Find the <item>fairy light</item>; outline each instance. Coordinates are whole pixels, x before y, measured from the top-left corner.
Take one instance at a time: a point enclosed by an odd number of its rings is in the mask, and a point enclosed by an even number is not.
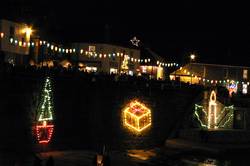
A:
[[[32,47],[36,46],[37,47],[45,45],[47,48],[53,51],[59,52],[73,53],[74,53],[79,50],[75,49],[77,48],[61,48],[52,44],[51,45],[48,41],[42,40],[37,41],[39,42],[34,43],[29,41],[25,43],[21,41],[11,38],[10,37],[9,41],[11,44],[13,43],[18,46],[21,47],[28,47],[32,46]],[[103,53],[98,53],[90,51],[86,51],[85,50],[85,55],[92,56],[100,58],[104,58],[108,57],[111,58],[111,56],[116,57],[123,57],[127,56],[127,60],[131,62],[138,63],[143,62],[148,63],[151,61],[148,57],[148,59],[139,59],[130,57],[129,55],[122,52],[112,53],[107,53],[109,52]],[[157,65],[168,67],[178,66],[178,64],[176,63],[165,63],[161,61],[157,61]],[[83,49],[79,49],[80,54],[84,54],[84,50]],[[5,37],[4,34],[5,33],[0,33],[1,36],[0,37],[3,38]],[[30,34],[31,36],[32,31],[28,30],[28,34]]]
[[[151,110],[148,108],[143,104],[137,101],[132,101],[129,105],[129,106],[124,109],[123,114],[124,121],[124,125],[130,129],[137,132],[141,132],[151,126]]]
[[[4,33],[2,31],[0,34],[1,39],[2,38],[4,37]]]
[[[13,38],[10,38],[10,43],[12,44],[14,40]]]
[[[202,106],[195,104],[195,110],[194,114],[197,119],[202,127],[207,128],[207,125],[203,123],[201,119],[200,118],[199,113],[198,115],[198,110],[202,109],[200,110],[202,110],[202,114],[203,112],[206,118],[207,114],[204,110],[203,106]]]

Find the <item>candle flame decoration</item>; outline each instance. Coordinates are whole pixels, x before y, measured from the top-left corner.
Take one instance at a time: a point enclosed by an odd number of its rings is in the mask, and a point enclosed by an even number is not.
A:
[[[216,123],[217,125],[217,108],[216,99],[216,95],[215,91],[212,91],[210,95],[209,105],[208,112],[208,129],[213,128],[217,128]]]
[[[148,128],[151,126],[151,110],[148,108],[143,104],[137,101],[133,101],[124,109],[123,113],[124,125],[130,129],[130,130],[134,131],[139,132],[139,133]]]
[[[205,107],[201,105],[195,104],[195,107],[194,116],[202,128],[212,129],[223,128],[232,128],[232,125],[234,113],[234,105],[222,107],[224,108],[222,109],[217,109],[220,108],[217,103],[216,92],[214,91],[212,91],[210,95],[209,101],[207,109],[205,109]]]

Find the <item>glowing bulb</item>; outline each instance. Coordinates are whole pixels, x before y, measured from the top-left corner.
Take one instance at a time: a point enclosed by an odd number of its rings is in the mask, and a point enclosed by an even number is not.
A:
[[[29,41],[33,31],[31,27],[27,27],[23,29],[23,33],[27,34],[26,35],[26,39]]]
[[[0,34],[1,39],[2,38],[4,37],[4,33],[2,31]]]

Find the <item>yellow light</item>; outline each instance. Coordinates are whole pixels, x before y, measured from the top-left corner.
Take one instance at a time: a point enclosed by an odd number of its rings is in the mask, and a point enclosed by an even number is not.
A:
[[[31,35],[32,35],[33,30],[32,29],[31,27],[27,27],[23,29],[23,33],[27,34],[26,35],[26,39],[29,40]]]
[[[4,33],[2,31],[0,34],[1,39],[2,38],[4,37]]]
[[[215,91],[212,91],[210,95],[209,105],[208,112],[208,125],[207,125],[209,129],[212,128],[217,128],[216,123],[217,125],[217,108],[216,99],[216,95]]]
[[[129,106],[124,109],[123,113],[124,125],[130,129],[134,130],[132,131],[140,132],[144,130],[150,126],[151,126],[151,110],[149,109],[143,104],[137,101],[132,101],[129,105]]]
[[[20,40],[19,42],[19,46],[22,46],[22,42]]]
[[[193,54],[191,54],[190,57],[191,60],[194,60],[195,59],[195,55]]]

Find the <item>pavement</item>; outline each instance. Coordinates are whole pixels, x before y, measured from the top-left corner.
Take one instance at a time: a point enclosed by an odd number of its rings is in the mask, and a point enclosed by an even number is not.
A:
[[[192,152],[202,152],[210,154],[221,154],[225,152],[230,153],[237,153],[241,151],[250,151],[250,145],[248,144],[225,144],[221,143],[219,144],[202,142],[192,141],[179,138],[175,139],[170,139],[166,140],[165,145],[166,149],[175,149],[175,153],[179,153]]]

